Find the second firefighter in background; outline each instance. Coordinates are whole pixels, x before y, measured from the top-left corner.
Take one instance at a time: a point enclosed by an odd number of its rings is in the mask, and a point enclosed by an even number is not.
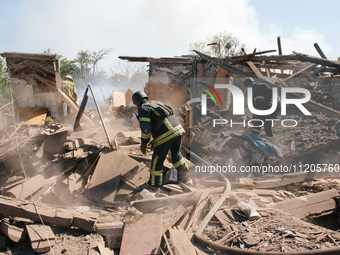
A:
[[[256,83],[254,79],[249,77],[244,80],[243,84],[246,92],[248,87],[252,87],[253,91],[252,98],[254,108],[260,110],[266,110],[271,108],[273,103],[273,99],[272,90],[267,84],[263,83]],[[253,126],[252,130],[252,134],[259,136],[262,128],[261,124],[263,123],[264,128],[266,135],[266,139],[270,142],[274,144],[275,142],[274,130],[272,124],[272,119],[276,119],[281,108],[280,99],[278,96],[277,100],[278,100],[277,106],[274,112],[268,115],[260,115],[254,114],[252,118],[259,121],[253,121],[254,128]]]

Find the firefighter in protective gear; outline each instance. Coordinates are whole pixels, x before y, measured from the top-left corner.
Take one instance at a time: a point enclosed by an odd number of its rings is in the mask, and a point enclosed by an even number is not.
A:
[[[163,182],[163,164],[170,149],[172,159],[172,163],[178,172],[178,180],[187,183],[190,179],[190,172],[180,151],[182,140],[182,134],[184,130],[178,120],[173,114],[173,109],[169,106],[157,101],[148,101],[147,95],[141,91],[137,91],[132,96],[132,100],[138,109],[138,119],[140,123],[142,144],[140,148],[143,154],[146,152],[146,147],[152,136],[154,139],[154,151],[152,157],[150,175],[150,179],[148,185],[152,187],[161,187]]]
[[[73,79],[70,75],[66,75],[62,82],[62,91],[70,97],[74,102],[74,103],[78,104],[78,97],[75,85],[73,81]],[[68,114],[72,111],[71,110],[68,106],[67,108],[67,112]]]
[[[271,108],[273,102],[272,97],[272,90],[267,84],[263,83],[256,83],[253,78],[248,77],[244,80],[243,84],[246,92],[248,87],[253,87],[253,96],[252,94],[253,104],[254,108],[260,110],[266,110]],[[253,121],[252,123],[254,127],[252,129],[252,134],[260,135],[263,124],[266,135],[267,140],[274,144],[275,140],[274,131],[273,126],[272,119],[276,119],[281,107],[280,106],[280,100],[278,97],[278,102],[277,107],[275,111],[269,115],[258,115],[254,114],[252,119],[256,119],[259,121]]]

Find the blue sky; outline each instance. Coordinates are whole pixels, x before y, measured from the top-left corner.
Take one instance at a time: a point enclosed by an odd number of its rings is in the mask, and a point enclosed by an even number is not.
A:
[[[40,53],[49,48],[53,52],[61,54],[69,59],[75,58],[77,53],[82,50],[97,51],[104,48],[113,48],[106,61],[101,63],[103,68],[113,67],[119,55],[160,57],[177,56],[188,54],[189,44],[198,41],[205,41],[206,37],[219,32],[226,31],[231,33],[247,45],[251,51],[255,48],[262,50],[277,49],[276,37],[280,35],[282,44],[283,54],[290,54],[294,51],[312,55],[319,56],[313,45],[316,41],[329,59],[335,60],[340,56],[339,39],[339,19],[340,1],[334,0],[317,1],[313,0],[289,0],[281,1],[259,0],[145,0],[64,0],[0,0],[0,52],[10,51],[36,53]]]

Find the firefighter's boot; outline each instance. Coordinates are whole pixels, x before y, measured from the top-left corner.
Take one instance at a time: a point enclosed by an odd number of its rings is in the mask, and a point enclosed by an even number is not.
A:
[[[190,177],[190,173],[189,169],[186,164],[183,164],[177,168],[178,174],[178,181],[185,183],[185,184],[191,181]]]

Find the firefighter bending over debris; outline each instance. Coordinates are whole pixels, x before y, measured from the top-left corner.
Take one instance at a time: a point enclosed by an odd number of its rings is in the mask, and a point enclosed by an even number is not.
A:
[[[150,140],[151,136],[154,138],[154,151],[152,157],[150,175],[150,179],[148,185],[152,187],[161,187],[163,182],[163,164],[170,149],[172,159],[172,163],[178,172],[178,181],[186,183],[190,182],[190,172],[180,151],[182,142],[182,134],[184,130],[178,120],[173,114],[173,109],[169,106],[157,101],[148,101],[147,95],[142,91],[137,91],[132,96],[132,100],[138,109],[138,119],[140,123],[142,144],[140,148],[143,154],[145,154],[147,145]]]
[[[257,84],[253,78],[248,77],[244,80],[243,84],[245,89],[244,94],[247,90],[249,86],[253,88],[253,96],[252,94],[253,104],[254,108],[260,110],[266,110],[271,108],[273,102],[272,97],[272,90],[267,84],[263,83]],[[260,136],[261,131],[263,125],[266,135],[266,139],[270,142],[274,144],[275,142],[274,135],[274,131],[271,119],[277,119],[278,112],[280,111],[281,107],[280,100],[278,96],[278,102],[277,107],[275,111],[269,115],[258,115],[254,114],[252,118],[259,121],[253,121],[252,123],[254,127],[252,129],[252,134]]]

